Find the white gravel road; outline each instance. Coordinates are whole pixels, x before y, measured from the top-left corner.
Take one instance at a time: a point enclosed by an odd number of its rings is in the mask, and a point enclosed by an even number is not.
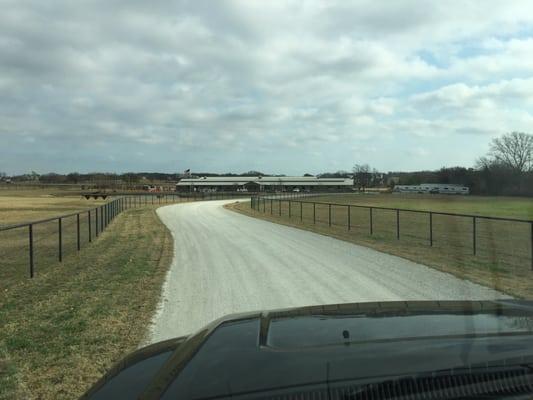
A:
[[[191,333],[214,319],[230,313],[266,309],[333,303],[369,301],[402,300],[490,299],[508,297],[498,292],[404,259],[314,233],[268,222],[238,214],[222,207],[228,200],[180,204],[158,208],[158,215],[173,234],[175,251],[174,259],[166,280],[158,313],[154,318],[151,335],[152,342]]]

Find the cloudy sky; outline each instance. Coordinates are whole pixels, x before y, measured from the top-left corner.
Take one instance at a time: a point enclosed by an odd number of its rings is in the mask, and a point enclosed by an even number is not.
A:
[[[152,0],[50,1],[0,0],[0,170],[8,173],[90,171],[151,171],[178,172],[188,168],[198,171],[241,172],[253,169],[276,173],[299,174],[351,168],[354,163],[368,163],[382,171],[428,169],[457,165],[472,166],[476,158],[486,152],[491,138],[513,130],[533,132],[533,1],[323,1],[160,1]]]

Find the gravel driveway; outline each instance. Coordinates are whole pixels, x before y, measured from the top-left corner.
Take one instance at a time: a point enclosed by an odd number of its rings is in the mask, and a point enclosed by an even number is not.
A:
[[[158,214],[174,236],[175,255],[163,289],[162,300],[153,324],[151,342],[191,333],[214,319],[230,313],[255,310],[331,303],[397,300],[420,300],[491,299],[508,297],[498,292],[401,258],[321,235],[248,217],[222,208],[224,204],[236,200],[197,202],[166,206],[158,209]]]

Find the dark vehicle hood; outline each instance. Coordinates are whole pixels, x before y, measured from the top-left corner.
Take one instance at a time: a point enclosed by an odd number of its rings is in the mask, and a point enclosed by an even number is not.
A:
[[[471,372],[490,367],[533,364],[533,302],[518,301],[462,302],[446,301],[442,302],[384,302],[329,305],[233,315],[218,320],[191,336],[155,344],[132,354],[112,370],[83,397],[92,398],[161,398],[165,399],[244,398],[267,398],[278,394],[325,391],[331,396],[331,388],[371,383],[404,376],[465,369]]]

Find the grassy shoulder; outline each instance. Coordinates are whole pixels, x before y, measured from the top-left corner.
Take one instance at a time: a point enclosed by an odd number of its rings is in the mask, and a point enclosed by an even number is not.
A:
[[[505,260],[497,260],[488,252],[474,256],[469,252],[468,247],[463,248],[455,246],[453,242],[441,247],[431,247],[424,241],[409,239],[396,240],[393,232],[384,233],[383,225],[377,224],[377,228],[372,236],[368,234],[365,227],[354,227],[350,230],[340,224],[328,225],[326,215],[321,215],[321,222],[313,223],[305,213],[302,221],[299,217],[299,208],[295,211],[292,218],[288,218],[288,210],[283,207],[281,216],[277,215],[279,209],[275,209],[273,214],[254,211],[250,207],[249,202],[227,204],[225,207],[242,214],[272,222],[310,231],[368,247],[417,262],[488,287],[494,288],[510,295],[523,298],[533,298],[533,272],[529,267],[529,257],[523,265],[517,265]],[[454,226],[448,227],[453,231]]]
[[[0,333],[0,398],[58,399],[78,397],[115,362],[142,343],[158,301],[161,287],[172,258],[173,244],[171,234],[157,217],[154,206],[126,211],[114,220],[96,241],[82,249],[79,255],[74,255],[30,280],[23,280],[0,293],[0,319],[2,326]]]

